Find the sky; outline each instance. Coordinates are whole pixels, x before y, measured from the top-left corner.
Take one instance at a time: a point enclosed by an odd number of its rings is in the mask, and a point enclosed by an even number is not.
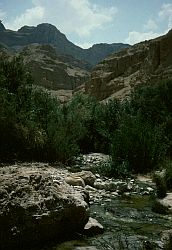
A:
[[[25,25],[36,26],[41,23],[50,23],[56,26],[60,31],[66,35],[69,40],[80,47],[87,48],[96,43],[117,43],[119,42],[133,44],[146,40],[157,37],[166,33],[172,28],[172,0],[88,0],[0,0],[0,18],[7,29],[16,30]]]

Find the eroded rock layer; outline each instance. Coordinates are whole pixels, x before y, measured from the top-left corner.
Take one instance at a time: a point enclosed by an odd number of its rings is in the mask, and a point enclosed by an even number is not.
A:
[[[154,83],[162,79],[172,78],[172,29],[167,34],[156,39],[155,39],[137,44],[129,48],[125,49],[118,53],[112,55],[104,60],[95,67],[91,75],[91,80],[86,83],[85,89],[86,93],[92,95],[96,96],[100,101],[109,97],[116,97],[122,99],[126,97],[130,92],[133,87],[140,84],[144,84],[148,82],[152,82]]]

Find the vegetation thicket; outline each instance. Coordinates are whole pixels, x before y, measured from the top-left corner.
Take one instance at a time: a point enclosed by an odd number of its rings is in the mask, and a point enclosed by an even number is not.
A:
[[[100,152],[112,155],[112,163],[107,171],[112,175],[117,175],[130,172],[141,173],[150,171],[158,167],[158,165],[166,160],[171,158],[172,140],[172,80],[165,81],[149,85],[137,87],[132,93],[129,100],[121,102],[116,100],[112,100],[106,103],[99,103],[95,98],[81,94],[76,94],[69,102],[62,104],[56,98],[45,90],[35,86],[34,82],[23,66],[22,59],[18,57],[11,59],[2,57],[0,63],[0,157],[1,161],[18,160],[26,160],[59,161],[65,163],[69,163],[78,153]],[[172,169],[171,164],[168,164],[168,171],[172,174]],[[167,175],[167,183],[171,183]]]

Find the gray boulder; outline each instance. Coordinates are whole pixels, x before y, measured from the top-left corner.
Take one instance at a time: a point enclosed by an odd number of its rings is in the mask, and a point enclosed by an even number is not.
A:
[[[22,249],[28,246],[32,246],[46,243],[52,240],[61,240],[73,233],[82,231],[89,218],[88,205],[84,200],[84,193],[75,189],[75,187],[68,185],[59,171],[53,168],[45,166],[38,167],[33,165],[29,167],[18,166],[4,167],[0,168],[0,237],[0,249],[2,250],[18,248],[16,249]]]

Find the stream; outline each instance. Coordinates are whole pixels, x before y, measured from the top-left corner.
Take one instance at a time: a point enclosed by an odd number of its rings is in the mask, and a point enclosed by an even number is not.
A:
[[[145,195],[146,196],[133,195],[122,197],[123,196],[115,197],[111,197],[110,199],[104,198],[101,202],[97,202],[91,205],[90,210],[90,215],[95,218],[104,226],[105,230],[103,234],[91,237],[84,237],[80,236],[78,239],[74,239],[52,247],[45,250],[104,250],[127,249],[131,250],[152,249],[164,249],[163,244],[161,240],[161,235],[163,231],[167,230],[172,229],[172,218],[168,215],[163,215],[157,214],[151,211],[152,200],[151,196]]]

